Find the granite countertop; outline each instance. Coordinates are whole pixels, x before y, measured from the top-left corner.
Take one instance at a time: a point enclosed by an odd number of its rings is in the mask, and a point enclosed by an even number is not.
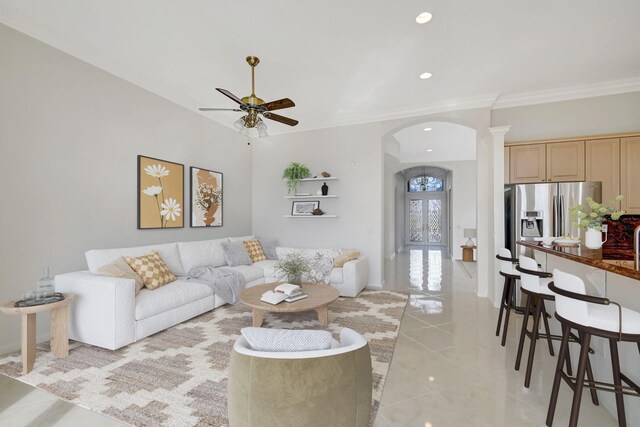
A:
[[[608,248],[595,250],[588,248],[582,244],[569,246],[563,245],[544,246],[541,242],[521,241],[516,244],[536,250],[567,259],[617,274],[634,279],[640,280],[640,271],[636,271],[633,267],[634,253],[627,249]],[[622,266],[623,264],[628,266]]]

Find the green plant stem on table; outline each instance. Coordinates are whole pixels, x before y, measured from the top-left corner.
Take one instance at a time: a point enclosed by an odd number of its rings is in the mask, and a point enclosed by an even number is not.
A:
[[[304,276],[308,276],[311,272],[311,266],[309,260],[303,256],[301,252],[297,251],[286,256],[275,265],[274,270],[275,276],[277,279],[286,278],[289,283],[300,285]]]

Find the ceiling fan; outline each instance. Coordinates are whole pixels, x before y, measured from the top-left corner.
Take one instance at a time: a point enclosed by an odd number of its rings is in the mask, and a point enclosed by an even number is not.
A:
[[[255,95],[255,68],[260,62],[259,58],[254,56],[247,56],[246,61],[251,66],[252,74],[252,90],[251,95],[244,97],[240,99],[229,91],[221,88],[215,89],[238,104],[238,108],[199,108],[200,111],[228,111],[245,112],[246,114],[235,122],[234,125],[242,134],[249,136],[256,136],[260,137],[267,136],[267,128],[261,117],[272,120],[291,126],[296,126],[299,122],[293,119],[273,113],[272,111],[293,107],[296,105],[289,97],[266,103]]]

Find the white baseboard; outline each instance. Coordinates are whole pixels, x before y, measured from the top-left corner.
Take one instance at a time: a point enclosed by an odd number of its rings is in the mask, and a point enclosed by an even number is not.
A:
[[[14,343],[10,343],[2,346],[0,346],[0,355],[4,355],[16,352],[21,350],[21,344],[19,341]],[[50,334],[44,334],[42,335],[36,335],[36,343],[40,343],[45,342],[50,340]]]

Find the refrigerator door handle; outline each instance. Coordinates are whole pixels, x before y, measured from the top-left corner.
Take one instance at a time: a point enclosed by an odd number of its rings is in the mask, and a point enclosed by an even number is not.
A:
[[[564,236],[565,234],[564,219],[564,196],[560,194],[559,199],[558,208],[558,212],[559,228],[560,236]]]
[[[554,237],[559,237],[558,230],[557,206],[557,196],[553,196],[552,201],[552,228],[554,235]]]

